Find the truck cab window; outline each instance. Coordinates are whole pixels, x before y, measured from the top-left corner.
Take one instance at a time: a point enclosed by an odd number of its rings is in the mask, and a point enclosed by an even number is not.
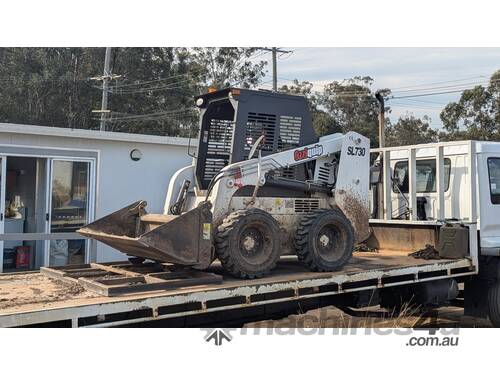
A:
[[[490,191],[491,203],[496,204],[500,204],[500,158],[488,158],[487,162],[488,162],[489,183],[490,187]]]
[[[416,189],[417,193],[427,193],[436,192],[436,159],[424,159],[416,161]],[[408,161],[398,161],[395,165],[394,169],[393,184],[393,190],[396,194],[399,190],[403,193],[409,193],[409,187]],[[445,182],[445,186],[444,191],[447,191],[449,187],[450,177],[450,168],[451,162],[449,158],[444,158],[444,170],[445,174],[444,178]]]

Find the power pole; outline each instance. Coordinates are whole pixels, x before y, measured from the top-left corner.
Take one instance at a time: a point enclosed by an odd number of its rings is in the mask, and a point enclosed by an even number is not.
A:
[[[277,53],[281,53],[284,54],[293,52],[294,51],[285,50],[275,47],[271,47],[273,48],[260,48],[261,50],[268,51],[272,52],[272,56],[273,74],[273,91],[277,91],[278,80],[277,75]]]
[[[107,112],[108,100],[108,92],[109,82],[111,74],[110,70],[111,54],[111,47],[106,47],[105,53],[105,57],[102,88],[103,91],[102,95],[101,114],[100,127],[100,131],[106,131],[106,121],[108,113]]]
[[[273,91],[277,92],[277,48],[273,46],[272,51],[273,69]]]
[[[100,122],[100,131],[106,131],[106,124],[109,119],[108,115],[111,111],[108,108],[108,102],[109,82],[113,79],[121,77],[120,75],[116,75],[111,73],[111,67],[110,69],[111,61],[111,47],[106,47],[105,56],[103,76],[90,78],[91,80],[102,81],[102,102],[100,110],[93,110],[92,113],[101,113]]]

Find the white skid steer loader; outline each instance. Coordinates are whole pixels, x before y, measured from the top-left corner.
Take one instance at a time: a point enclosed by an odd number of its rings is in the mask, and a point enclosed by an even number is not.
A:
[[[369,140],[358,133],[336,134],[316,138],[304,97],[267,92],[232,88],[211,93],[195,98],[201,113],[199,143],[193,164],[176,172],[170,182],[163,214],[147,214],[145,201],[136,202],[80,229],[79,233],[107,244],[131,256],[131,261],[142,261],[146,259],[205,269],[217,258],[231,275],[241,278],[254,278],[263,276],[272,270],[281,255],[295,254],[310,269],[316,271],[331,271],[341,269],[350,259],[355,243],[365,240],[369,235]]]

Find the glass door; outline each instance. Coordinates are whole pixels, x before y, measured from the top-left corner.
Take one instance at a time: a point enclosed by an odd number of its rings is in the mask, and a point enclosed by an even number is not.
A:
[[[80,264],[89,262],[89,241],[77,234],[76,230],[93,220],[93,161],[89,160],[57,159],[51,159],[49,171],[49,188],[47,194],[47,231],[51,237],[46,242],[46,253],[45,264],[52,266],[61,266],[69,264]]]
[[[5,216],[5,198],[6,176],[6,156],[0,156],[0,234],[4,234]],[[0,241],[0,273],[3,272],[4,256],[4,241]]]

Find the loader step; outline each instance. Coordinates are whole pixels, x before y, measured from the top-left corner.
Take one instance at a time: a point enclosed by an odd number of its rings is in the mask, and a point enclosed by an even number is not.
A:
[[[177,217],[176,215],[172,215],[152,214],[146,214],[142,216],[141,215],[140,220],[143,222],[153,224],[162,224],[167,223],[171,221]]]

